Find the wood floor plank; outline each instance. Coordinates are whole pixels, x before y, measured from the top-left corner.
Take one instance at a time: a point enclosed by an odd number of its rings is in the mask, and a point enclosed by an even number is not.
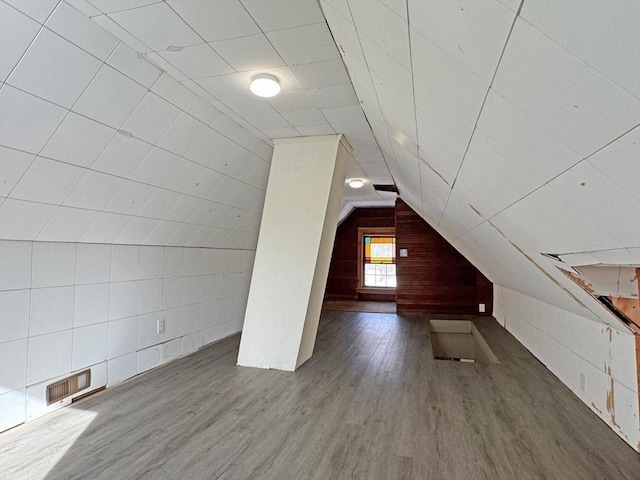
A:
[[[640,456],[621,440],[509,334],[489,318],[473,319],[501,363],[488,365],[433,360],[426,316],[324,311],[314,356],[295,373],[236,367],[238,335],[120,385],[87,398],[53,414],[0,435],[0,479],[124,479],[333,480],[346,479],[415,480],[640,479]]]

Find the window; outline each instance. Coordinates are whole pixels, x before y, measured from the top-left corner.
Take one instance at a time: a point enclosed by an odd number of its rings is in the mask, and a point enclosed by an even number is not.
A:
[[[395,236],[389,235],[384,235],[364,234],[362,238],[363,252],[363,287],[384,288],[396,288],[396,249]]]

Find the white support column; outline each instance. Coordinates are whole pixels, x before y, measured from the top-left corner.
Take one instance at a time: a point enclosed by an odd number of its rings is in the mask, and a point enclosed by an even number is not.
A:
[[[322,136],[276,140],[268,184],[238,359],[238,365],[293,371],[312,356],[343,192],[347,165],[352,150],[341,135]]]

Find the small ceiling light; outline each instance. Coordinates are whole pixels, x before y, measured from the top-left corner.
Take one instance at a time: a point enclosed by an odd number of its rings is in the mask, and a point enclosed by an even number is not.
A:
[[[364,183],[362,180],[358,179],[354,179],[350,181],[349,182],[349,186],[352,188],[357,189],[361,188],[364,184]]]
[[[258,74],[251,79],[250,90],[256,95],[262,97],[272,97],[278,94],[281,89],[278,78],[273,75],[267,74]]]

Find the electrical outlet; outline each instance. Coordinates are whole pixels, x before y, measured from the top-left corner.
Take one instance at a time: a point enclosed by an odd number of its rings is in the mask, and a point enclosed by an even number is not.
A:
[[[157,325],[157,334],[161,334],[165,332],[165,318],[162,318],[158,320]]]
[[[484,313],[486,312],[486,308],[485,304],[481,303],[480,303],[478,307],[479,314],[480,313]]]
[[[585,374],[581,372],[580,375],[580,389],[582,392],[586,392],[586,383]]]

